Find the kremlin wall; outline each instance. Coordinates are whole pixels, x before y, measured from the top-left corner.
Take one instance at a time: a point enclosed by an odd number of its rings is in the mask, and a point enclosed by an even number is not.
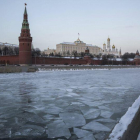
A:
[[[30,32],[30,30],[28,20],[28,16],[26,6],[25,4],[25,7],[22,26],[21,31],[21,33],[19,37],[19,55],[4,56],[0,56],[0,64],[8,64],[13,65],[17,64],[24,65],[41,64],[57,64],[66,65],[71,64],[84,65],[88,64],[97,65],[105,65],[104,60],[100,59],[94,59],[89,57],[88,54],[82,59],[77,58],[79,59],[73,58],[75,59],[69,58],[65,58],[47,57],[32,57],[31,51],[32,39]],[[135,57],[134,61],[128,61],[127,64],[132,65],[140,65],[140,57],[138,51],[136,54],[136,59]],[[108,45],[106,50],[106,46],[104,43],[104,53],[106,53],[110,52],[110,45],[109,47]],[[114,64],[117,65],[121,65],[122,63],[122,61],[115,61]],[[84,43],[79,40],[77,41],[80,41],[75,43]],[[119,52],[113,48],[114,49],[114,53]],[[108,63],[112,64],[112,60],[107,60],[111,62]],[[89,45],[89,47],[89,52],[91,49]],[[98,47],[96,47],[97,49],[97,51],[99,51]],[[110,43],[111,42],[107,43],[110,44]],[[87,51],[86,48],[85,51]],[[88,47],[87,45],[86,47]]]

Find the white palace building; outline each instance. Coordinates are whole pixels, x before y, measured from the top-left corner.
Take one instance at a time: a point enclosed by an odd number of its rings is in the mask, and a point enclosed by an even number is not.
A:
[[[67,53],[72,54],[73,51],[77,51],[77,53],[85,52],[85,51],[88,46],[89,51],[92,55],[93,54],[99,55],[97,54],[102,53],[102,49],[100,47],[92,45],[93,44],[87,44],[82,41],[78,38],[76,41],[72,42],[64,42],[56,45],[56,52],[62,54],[62,55],[67,54]]]

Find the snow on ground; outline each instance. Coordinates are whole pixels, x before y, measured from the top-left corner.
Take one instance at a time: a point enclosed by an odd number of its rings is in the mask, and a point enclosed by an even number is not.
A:
[[[137,139],[138,140],[140,140],[140,132],[139,135]]]
[[[132,106],[133,107],[129,107],[128,110],[125,115],[121,118],[119,122],[115,127],[109,137],[110,140],[119,140],[122,135],[127,129],[128,125],[131,124],[132,121],[135,115],[140,107],[140,95],[135,101]]]
[[[0,138],[10,138],[37,137],[45,137],[58,139],[91,140],[102,140],[106,138],[115,125],[125,113],[139,95],[140,87],[139,88],[140,78],[140,69],[119,69],[109,70],[88,70],[66,71],[48,71],[32,73],[24,73],[4,74],[0,74]]]

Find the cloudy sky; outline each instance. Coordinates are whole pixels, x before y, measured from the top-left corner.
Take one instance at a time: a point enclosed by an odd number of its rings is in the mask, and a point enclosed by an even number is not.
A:
[[[6,42],[14,44],[18,44],[18,36],[20,35],[22,22],[23,20],[24,4],[26,1],[27,5],[28,18],[30,26],[31,35],[33,38],[33,43],[35,48],[39,48],[42,50],[49,48],[56,48],[56,44],[63,42],[74,42],[78,37],[78,33],[80,33],[80,39],[86,43],[96,45],[102,48],[102,44],[106,41],[109,35],[111,41],[111,45],[115,45],[119,49],[121,48],[123,53],[126,52],[136,52],[137,48],[140,52],[140,0],[39,0],[0,0],[0,27],[1,31],[0,36],[0,42]]]

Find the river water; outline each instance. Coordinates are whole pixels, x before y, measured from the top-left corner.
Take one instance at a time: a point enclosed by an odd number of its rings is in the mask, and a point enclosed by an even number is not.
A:
[[[57,139],[65,140],[63,139],[76,140],[104,140],[108,135],[115,125],[140,94],[140,69],[136,68],[137,69],[113,69],[109,70],[105,69],[92,70],[58,71],[41,71],[33,73],[0,74],[0,138],[8,138],[12,139],[17,138],[37,138],[37,137],[45,139]]]

